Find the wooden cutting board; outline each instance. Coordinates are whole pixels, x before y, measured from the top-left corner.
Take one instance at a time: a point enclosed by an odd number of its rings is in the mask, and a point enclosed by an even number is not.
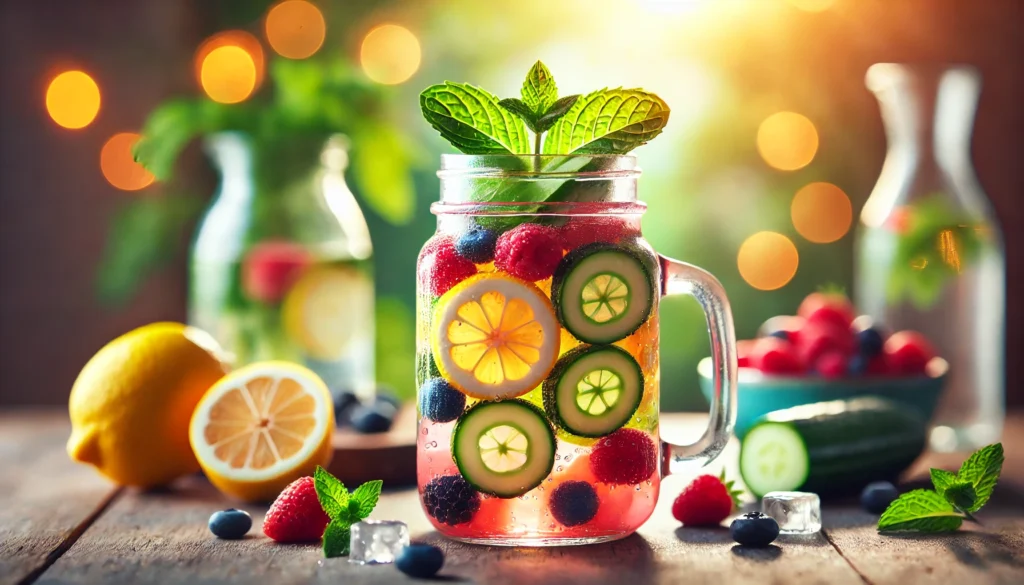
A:
[[[327,469],[352,489],[365,481],[381,479],[387,488],[416,485],[416,447],[417,433],[415,404],[407,403],[399,410],[390,432],[373,434],[359,434],[349,427],[336,430],[333,438],[334,456]]]

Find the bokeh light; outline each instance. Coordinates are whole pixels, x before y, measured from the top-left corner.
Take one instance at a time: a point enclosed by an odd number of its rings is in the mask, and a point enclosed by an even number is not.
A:
[[[45,101],[47,110],[51,118],[60,126],[70,129],[79,129],[88,126],[97,116],[101,101],[99,88],[95,81],[83,71],[73,70],[60,73],[49,84],[46,92]]]
[[[100,155],[100,165],[103,175],[112,186],[125,191],[133,191],[141,189],[153,183],[155,177],[135,161],[132,152],[133,147],[140,137],[137,133],[123,132],[113,135],[103,146]]]
[[[789,282],[796,273],[799,262],[798,252],[792,241],[784,235],[769,231],[762,231],[752,235],[745,240],[739,250],[737,263],[741,276],[752,287],[761,290],[773,290],[781,288]]]
[[[421,60],[421,50],[419,42],[415,35],[405,27],[393,24],[385,24],[372,29],[363,40],[360,53],[360,60],[363,70],[370,79],[382,84],[398,84],[407,80],[418,70]]]
[[[809,12],[821,12],[831,7],[835,2],[835,0],[789,0],[790,4],[799,9]]]
[[[316,53],[324,43],[326,32],[325,18],[319,8],[307,0],[286,0],[272,7],[267,14],[265,25],[266,38],[271,47],[281,56],[292,59],[304,59]]]
[[[203,60],[200,70],[200,82],[204,90],[212,100],[223,103],[235,103],[243,101],[251,95],[256,85],[256,66],[253,58],[247,51],[240,47],[231,45],[216,48],[209,52]]]
[[[248,53],[252,59],[256,72],[255,90],[261,86],[266,71],[264,50],[259,40],[251,33],[241,30],[228,30],[214,34],[201,43],[194,56],[195,77],[201,84],[203,64],[210,53],[219,47],[232,46],[239,47]]]
[[[816,182],[805,186],[796,193],[791,204],[791,217],[795,230],[808,241],[816,243],[830,243],[842,238],[848,231],[852,222],[852,204],[844,191],[835,185],[825,182]]]
[[[779,112],[770,116],[761,123],[757,135],[757,148],[767,164],[777,169],[789,171],[799,169],[807,165],[813,160],[818,148],[818,134],[812,122],[804,116],[791,112]]]

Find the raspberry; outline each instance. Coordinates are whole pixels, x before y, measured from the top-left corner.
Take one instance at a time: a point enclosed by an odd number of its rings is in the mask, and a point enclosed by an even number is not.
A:
[[[422,501],[427,513],[440,523],[454,526],[470,521],[480,507],[481,498],[479,493],[462,477],[458,475],[438,477],[429,482],[423,490]]]
[[[462,257],[456,252],[452,238],[448,236],[443,236],[431,240],[425,245],[420,254],[418,262],[418,274],[421,285],[429,290],[431,294],[439,297],[463,280],[477,273],[476,266],[472,261]]]
[[[504,233],[498,238],[495,249],[495,266],[501,271],[530,282],[546,279],[552,276],[563,255],[562,242],[557,230],[551,227],[528,223],[524,223]]]
[[[599,481],[614,484],[636,484],[649,478],[656,471],[657,457],[655,445],[648,435],[639,430],[623,428],[599,440],[594,446],[590,458],[590,470]]]
[[[570,251],[581,246],[597,242],[612,243],[617,243],[631,231],[635,231],[626,220],[617,217],[599,216],[594,217],[583,216],[570,219],[566,224],[561,227],[560,232],[565,250]]]
[[[268,303],[274,303],[281,300],[303,272],[312,262],[312,256],[300,245],[283,241],[268,241],[257,244],[250,249],[242,263],[242,286],[245,293],[252,299]]]
[[[847,373],[848,365],[848,360],[845,354],[837,351],[829,351],[820,356],[815,363],[814,368],[823,377],[832,379],[841,378]]]
[[[935,350],[925,336],[915,331],[900,331],[890,336],[883,346],[883,351],[888,366],[892,374],[907,375],[914,375],[923,373],[928,363],[936,354]]]
[[[749,354],[748,362],[750,366],[758,369],[765,374],[792,374],[802,372],[804,368],[793,344],[777,337],[764,337],[756,340]]]
[[[595,488],[590,484],[584,481],[566,481],[552,491],[549,501],[549,507],[555,520],[567,527],[579,526],[588,522],[596,516],[600,503]]]
[[[498,236],[496,232],[482,228],[476,227],[465,232],[455,243],[455,249],[461,256],[477,264],[481,264],[490,262],[494,259],[495,247]]]
[[[672,507],[672,514],[678,521],[688,526],[711,526],[718,525],[731,514],[734,507],[738,505],[737,498],[740,492],[732,489],[733,482],[724,482],[724,475],[720,477],[709,475],[702,475],[693,480],[680,494],[674,501]]]
[[[277,542],[286,543],[319,541],[329,521],[327,514],[323,511],[316,495],[313,478],[307,476],[294,481],[285,488],[270,507],[263,522],[263,533]]]

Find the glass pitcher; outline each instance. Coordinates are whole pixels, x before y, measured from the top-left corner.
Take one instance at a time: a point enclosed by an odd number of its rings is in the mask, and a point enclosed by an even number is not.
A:
[[[526,546],[587,544],[622,538],[634,532],[654,511],[662,476],[681,461],[708,462],[720,453],[730,437],[735,417],[735,336],[729,303],[719,282],[703,269],[657,255],[640,233],[640,218],[647,207],[635,197],[639,171],[633,156],[491,156],[443,155],[440,200],[431,207],[438,220],[437,233],[425,244],[418,260],[417,381],[419,387],[418,482],[422,505],[434,527],[449,538],[480,544]],[[659,299],[668,294],[691,294],[705,310],[714,364],[714,387],[708,428],[693,445],[666,445],[659,438]]]

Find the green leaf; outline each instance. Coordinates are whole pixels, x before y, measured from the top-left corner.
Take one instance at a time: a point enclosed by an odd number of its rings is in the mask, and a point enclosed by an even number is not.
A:
[[[353,146],[351,150],[353,175],[360,194],[369,207],[392,224],[406,224],[412,219],[415,209],[415,192],[411,174],[412,154],[399,132],[391,125],[368,121],[360,124],[352,134]]]
[[[427,121],[447,140],[458,149],[467,154],[525,154],[530,152],[530,144],[523,121],[499,105],[497,97],[486,91],[468,84],[446,82],[442,84],[430,86],[420,94],[420,103],[422,112]]]
[[[521,90],[522,100],[527,107],[531,110],[535,118],[547,112],[557,98],[557,88],[553,76],[544,64],[538,60],[528,73]]]
[[[358,514],[358,520],[362,520],[368,517],[375,507],[379,499],[383,482],[380,480],[372,480],[361,485],[351,493],[351,500],[359,503]]]
[[[349,494],[342,482],[318,465],[314,473],[314,484],[317,497],[324,511],[332,521],[339,520],[345,522],[351,521],[348,514]]]
[[[140,139],[133,148],[134,159],[147,169],[161,182],[170,178],[175,164],[181,152],[190,141],[206,130],[207,124],[205,108],[201,101],[180,99],[166,102],[151,113],[142,127]]]
[[[535,131],[544,132],[548,131],[557,121],[569,111],[579,98],[579,95],[570,95],[559,99],[535,122]]]
[[[999,478],[1004,460],[1003,448],[1000,442],[982,448],[970,456],[962,465],[957,475],[958,481],[971,483],[977,496],[974,504],[964,510],[972,513],[978,510],[988,501]]]
[[[537,132],[536,121],[538,115],[528,106],[522,100],[515,98],[506,98],[499,101],[498,104],[510,112],[521,118],[528,128],[532,131]]]
[[[349,523],[338,520],[332,520],[325,529],[322,539],[322,547],[325,558],[333,558],[341,556],[348,555],[350,551],[350,535],[351,527]]]
[[[945,499],[958,510],[969,510],[973,509],[977,499],[976,493],[972,484],[968,482],[956,481],[945,489],[942,494]]]
[[[552,127],[544,141],[543,154],[623,154],[651,140],[661,132],[667,123],[670,110],[666,103],[656,95],[639,89],[601,89],[577,100],[573,105]]]
[[[930,473],[931,479],[936,491],[941,495],[943,494],[946,489],[956,481],[956,474],[942,469],[931,468]]]
[[[933,490],[914,490],[902,495],[890,505],[880,517],[877,529],[881,532],[916,531],[923,532],[940,532],[953,531],[959,528],[963,519],[943,497]]]

